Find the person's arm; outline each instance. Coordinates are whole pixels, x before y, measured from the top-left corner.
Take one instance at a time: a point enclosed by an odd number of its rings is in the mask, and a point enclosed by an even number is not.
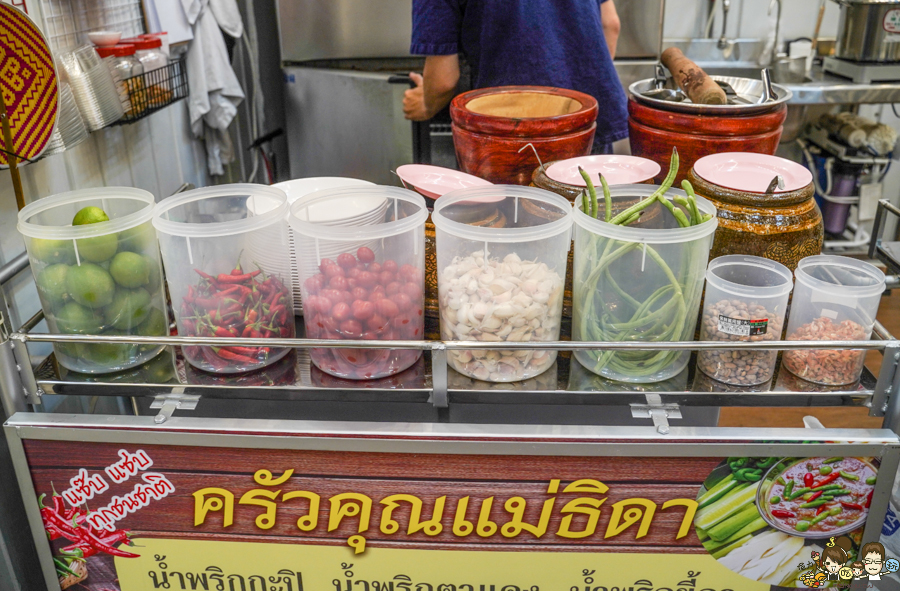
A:
[[[600,4],[601,22],[604,34],[609,49],[610,57],[615,58],[617,43],[621,27],[621,23],[615,7],[614,0],[605,0]]]
[[[460,76],[458,54],[430,56],[426,57],[423,75],[411,72],[410,76],[417,85],[404,93],[403,107],[406,118],[415,121],[424,121],[432,118],[451,101],[454,95]]]

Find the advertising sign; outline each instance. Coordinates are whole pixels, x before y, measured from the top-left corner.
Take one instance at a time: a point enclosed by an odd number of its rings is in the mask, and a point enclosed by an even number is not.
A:
[[[806,587],[847,585],[855,576],[833,575],[836,536],[845,560],[837,569],[864,561],[862,533],[878,480],[879,458],[578,456],[416,452],[416,441],[405,441],[403,452],[252,448],[186,445],[156,435],[147,442],[22,439],[21,446],[60,587],[80,591],[132,591],[152,589],[222,591],[587,591],[766,590],[772,585]],[[890,571],[889,557],[884,556],[878,572]]]

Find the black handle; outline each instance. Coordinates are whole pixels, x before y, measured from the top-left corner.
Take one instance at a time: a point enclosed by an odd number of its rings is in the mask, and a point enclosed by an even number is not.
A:
[[[415,88],[416,84],[409,75],[400,74],[396,74],[390,76],[387,81],[390,84],[407,84],[411,88]]]

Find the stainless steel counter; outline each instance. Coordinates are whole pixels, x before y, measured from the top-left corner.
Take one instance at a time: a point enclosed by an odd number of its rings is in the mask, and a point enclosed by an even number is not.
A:
[[[862,84],[855,83],[847,79],[824,72],[820,65],[812,69],[810,81],[801,83],[781,83],[795,94],[790,104],[875,104],[900,102],[900,82],[881,82]]]

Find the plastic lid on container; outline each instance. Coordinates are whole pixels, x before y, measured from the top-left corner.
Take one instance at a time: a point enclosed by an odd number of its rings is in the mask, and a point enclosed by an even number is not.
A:
[[[578,168],[583,168],[590,176],[594,184],[600,185],[597,175],[602,174],[609,185],[638,184],[653,178],[660,172],[661,168],[659,164],[651,160],[634,156],[624,155],[590,155],[557,161],[546,169],[546,174],[549,178],[558,182],[583,187],[587,186]]]
[[[157,48],[162,46],[162,42],[160,38],[155,36],[150,36],[146,37],[137,37],[121,40],[122,43],[133,45],[136,50],[147,50]]]
[[[697,196],[696,203],[701,213],[713,215],[711,219],[699,225],[684,227],[677,227],[677,223],[673,220],[674,227],[664,228],[631,227],[609,223],[586,214],[582,209],[582,202],[577,199],[574,209],[575,223],[586,230],[605,237],[628,242],[655,244],[674,244],[693,241],[708,236],[714,232],[718,225],[715,206],[707,199]],[[660,187],[652,185],[639,184],[635,185],[622,185],[610,187],[610,193],[613,198],[638,198],[643,199],[652,195]],[[688,197],[684,191],[669,188],[666,194],[667,198],[674,196]],[[603,204],[603,197],[599,196],[599,205],[602,212]],[[663,206],[655,204],[649,208]]]
[[[722,291],[738,296],[747,296],[755,298],[767,298],[783,296],[789,293],[793,287],[793,275],[787,267],[775,261],[761,257],[746,255],[725,255],[710,261],[706,276],[708,284]]]
[[[847,257],[832,255],[817,255],[804,258],[799,262],[795,273],[796,281],[804,284],[814,289],[823,291],[836,296],[865,297],[881,294],[885,288],[885,275],[880,269],[868,263]]]
[[[138,36],[140,37],[156,37],[164,35],[168,35],[167,31],[158,31],[160,32],[145,33]]]
[[[360,179],[345,177],[309,177],[286,181],[272,185],[272,186],[283,190],[286,194],[290,204],[294,203],[297,199],[317,191],[354,186],[374,186],[374,183]]]
[[[250,231],[261,229],[284,220],[288,208],[287,197],[283,191],[269,186],[253,184],[230,184],[191,190],[171,196],[158,203],[153,210],[153,225],[159,231],[171,235],[191,237],[217,237],[240,234]],[[175,221],[169,219],[172,211],[179,207],[199,201],[228,197],[243,197],[247,197],[250,216],[229,221],[208,223]]]
[[[96,49],[101,58],[112,56],[123,57],[133,55],[135,52],[135,47],[130,44],[118,44],[113,46],[107,46],[97,47]]]
[[[45,197],[31,203],[18,212],[17,230],[23,235],[31,238],[65,240],[72,240],[109,234],[129,229],[148,221],[153,215],[155,200],[152,194],[144,190],[128,187],[105,187],[78,190]],[[41,214],[58,207],[90,201],[102,201],[106,199],[125,200],[135,200],[139,209],[126,215],[112,218],[108,221],[76,226],[47,225],[40,223],[34,219]]]
[[[373,185],[369,187],[353,186],[323,190],[305,195],[295,201],[290,207],[289,224],[294,231],[306,236],[336,240],[359,238],[381,238],[398,235],[419,227],[426,221],[428,214],[424,198],[415,192],[395,187]],[[391,199],[395,205],[401,200],[412,204],[418,209],[404,217],[384,222],[384,213],[365,225],[341,225],[347,218],[358,220],[370,214],[377,214],[381,208],[386,208],[389,215],[393,215],[390,206]]]
[[[573,220],[571,203],[564,197],[552,192],[537,188],[514,185],[495,185],[491,187],[461,189],[447,193],[436,200],[432,216],[432,220],[436,228],[462,238],[479,241],[502,243],[511,243],[540,240],[571,231]],[[516,199],[510,216],[515,224],[521,206],[520,201],[535,202],[558,211],[559,217],[541,224],[522,227],[513,227],[499,228],[479,226],[453,220],[444,212],[449,207],[462,204],[471,205],[499,202],[511,198]]]

